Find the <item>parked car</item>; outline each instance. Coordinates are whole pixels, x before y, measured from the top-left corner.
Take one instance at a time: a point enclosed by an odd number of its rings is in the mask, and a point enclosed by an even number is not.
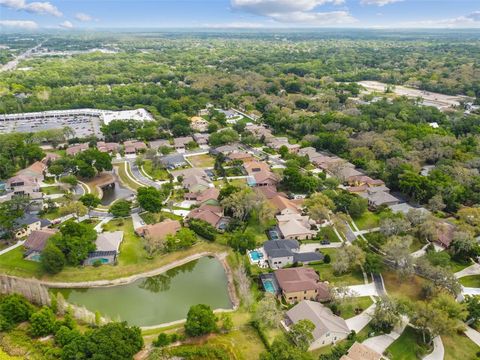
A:
[[[321,245],[329,245],[330,243],[330,241],[328,240],[323,240],[319,243],[321,243]]]

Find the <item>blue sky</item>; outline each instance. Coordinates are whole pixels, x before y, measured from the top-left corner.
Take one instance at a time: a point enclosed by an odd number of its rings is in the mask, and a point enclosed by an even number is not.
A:
[[[205,0],[49,0],[0,0],[0,29],[21,29],[62,28],[67,30],[85,28],[154,28],[184,27],[197,28],[273,28],[326,27],[393,28],[480,28],[480,0]]]

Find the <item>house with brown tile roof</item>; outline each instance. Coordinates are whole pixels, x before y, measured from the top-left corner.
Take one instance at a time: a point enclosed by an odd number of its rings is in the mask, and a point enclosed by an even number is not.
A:
[[[201,191],[194,193],[188,193],[184,194],[185,200],[198,202],[197,203],[197,204],[201,204],[206,202],[210,202],[217,201],[219,196],[220,192],[218,189],[213,187],[214,188],[209,188],[203,191]]]
[[[385,184],[382,180],[378,179],[372,179],[371,177],[362,174],[362,175],[353,176],[348,179],[347,181],[349,186],[358,187],[363,186],[374,187],[381,186],[385,186]]]
[[[313,268],[307,267],[298,267],[294,268],[278,269],[273,273],[284,298],[288,303],[295,303],[303,300],[326,301],[330,299],[330,294],[328,286],[326,283],[320,281],[319,277]]]
[[[43,163],[46,165],[61,158],[61,156],[55,153],[47,152],[45,156],[42,160],[42,164]]]
[[[120,151],[121,147],[121,145],[117,143],[113,142],[109,142],[107,143],[102,141],[98,141],[100,142],[97,142],[97,149],[101,152],[112,153],[116,153]]]
[[[44,174],[47,169],[47,167],[44,163],[40,161],[36,161],[28,167],[17,172],[17,175],[25,176],[35,180],[36,182],[40,182],[44,180]]]
[[[193,210],[187,215],[186,219],[198,219],[203,220],[207,222],[211,225],[218,229],[223,229],[227,222],[226,221],[227,218],[224,217],[223,209],[219,206],[204,204],[199,207]]]
[[[254,161],[253,160],[253,156],[247,152],[237,151],[238,152],[233,152],[227,155],[226,159],[232,161],[236,160],[240,160],[244,162]]]
[[[380,354],[367,346],[361,343],[355,342],[349,349],[347,354],[343,355],[339,360],[380,360],[384,358],[382,354]]]
[[[199,146],[207,145],[209,140],[210,135],[208,134],[195,133],[194,135],[193,133],[193,138],[195,141]]]
[[[191,142],[194,142],[194,139],[190,136],[185,136],[187,137],[182,137],[174,138],[174,148],[177,150],[185,150],[187,144]]]
[[[182,177],[182,187],[192,193],[202,192],[214,186],[207,174],[203,169],[195,168],[189,168],[187,169],[183,169],[170,172],[178,180],[179,177]]]
[[[269,165],[264,162],[256,160],[244,164],[244,167],[246,171],[249,175],[254,175],[258,173],[262,173],[270,172],[270,168]]]
[[[46,229],[35,230],[31,231],[27,239],[23,245],[26,251],[24,255],[27,260],[40,261],[40,256],[46,245],[49,238],[55,234],[59,230],[55,229],[44,228]]]
[[[303,300],[288,311],[287,311],[285,319],[285,325],[288,331],[290,326],[297,323],[301,320],[309,320],[316,326],[312,332],[313,340],[308,350],[314,350],[319,348],[339,341],[344,339],[350,334],[350,330],[345,320],[338,316],[334,315],[330,309],[323,305],[317,302],[307,300]]]
[[[302,240],[315,238],[317,231],[311,229],[311,225],[315,224],[314,220],[310,220],[308,216],[303,216],[297,213],[288,213],[286,214],[280,214],[275,216],[277,220],[279,229],[283,238],[288,239]]]
[[[155,149],[157,150],[162,147],[172,147],[172,146],[169,141],[169,140],[164,139],[160,139],[158,140],[153,140],[149,142],[149,145],[151,149]]]
[[[206,132],[208,129],[209,122],[203,118],[199,116],[194,116],[190,118],[191,124],[191,128],[197,131],[202,132]]]
[[[127,155],[131,155],[135,154],[139,151],[148,149],[145,143],[141,141],[133,140],[128,140],[123,143],[123,144],[125,148],[125,154]]]
[[[66,150],[66,154],[70,156],[74,156],[81,152],[86,151],[89,147],[87,143],[80,143],[82,144],[70,145]]]
[[[150,238],[156,240],[163,240],[169,235],[173,235],[177,233],[181,229],[181,225],[179,221],[170,219],[166,219],[159,223],[154,224],[150,225],[146,225],[136,229],[137,234],[146,238]]]
[[[454,236],[455,228],[456,230],[455,225],[452,224],[446,221],[440,221],[437,223],[436,230],[436,238],[435,242],[441,246],[445,248],[448,248],[451,244],[453,240]]]

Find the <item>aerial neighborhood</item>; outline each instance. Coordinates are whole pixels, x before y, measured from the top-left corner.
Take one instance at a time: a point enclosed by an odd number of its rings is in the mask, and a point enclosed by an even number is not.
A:
[[[5,99],[0,117],[0,359],[122,359],[387,360],[474,360],[480,358],[480,116],[476,107],[480,94],[441,95],[465,90],[449,78],[447,68],[472,56],[459,45],[446,45],[457,57],[447,60],[435,76],[448,90],[433,82],[419,87],[428,75],[418,70],[428,62],[415,57],[376,75],[354,62],[367,51],[370,65],[393,56],[394,41],[371,38],[362,51],[349,38],[332,40],[324,47],[301,32],[291,38],[281,32],[261,39],[256,35],[181,35],[147,33],[97,38],[94,34],[74,40],[78,47],[66,47],[61,35],[46,35],[33,45],[27,37],[0,38],[23,49],[22,66],[0,71],[0,97]],[[425,37],[405,44],[423,53],[423,46],[440,40]],[[329,54],[340,46],[353,64]],[[285,59],[271,65],[262,55]],[[10,51],[0,46],[0,60]],[[28,76],[40,83],[33,88]],[[92,74],[83,74],[88,63]]]

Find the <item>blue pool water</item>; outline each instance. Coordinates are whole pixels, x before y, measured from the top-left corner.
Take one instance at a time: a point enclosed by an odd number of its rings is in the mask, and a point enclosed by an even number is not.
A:
[[[264,289],[268,292],[275,294],[275,286],[274,286],[272,281],[267,279],[268,280],[264,280],[263,283]]]
[[[259,252],[254,250],[255,251],[251,251],[249,254],[252,260],[255,261],[261,260],[263,258],[263,254]]]

